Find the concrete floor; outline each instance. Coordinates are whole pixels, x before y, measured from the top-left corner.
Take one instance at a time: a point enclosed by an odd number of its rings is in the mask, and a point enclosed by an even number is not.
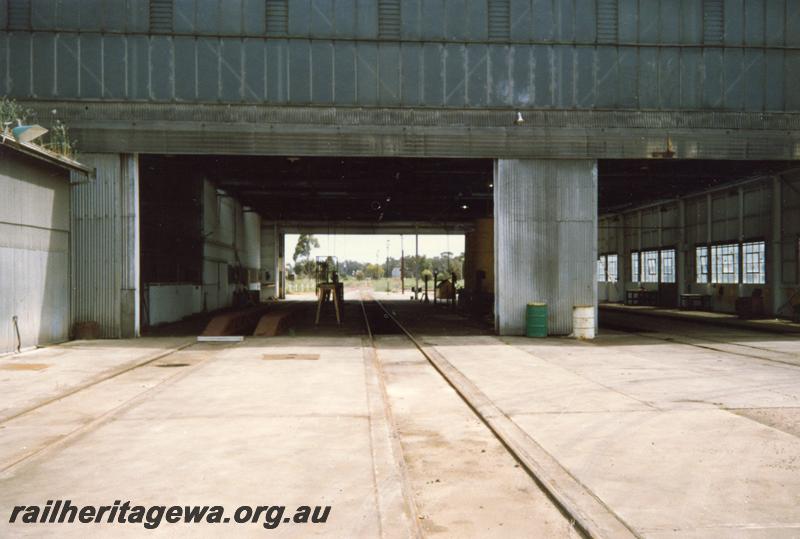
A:
[[[0,359],[0,536],[141,536],[141,525],[43,525],[7,523],[12,506],[67,498],[78,504],[110,505],[118,498],[140,504],[220,504],[230,512],[240,505],[331,505],[327,524],[285,524],[267,533],[288,537],[322,536],[339,537],[568,537],[577,535],[566,518],[414,346],[400,335],[378,335],[374,354],[355,330],[354,320],[341,337],[327,325],[316,334],[300,328],[294,337],[250,338],[241,343],[199,344],[185,338],[151,338],[128,341],[75,342]],[[397,303],[395,313],[447,360],[569,475],[641,537],[800,537],[800,366],[800,341],[794,337],[669,322],[669,332],[628,319],[637,332],[604,331],[593,343],[557,338],[538,340],[466,334],[457,315],[432,307]],[[156,536],[256,536],[268,532],[260,524],[163,524],[151,533]],[[306,354],[307,359],[275,359],[279,354]]]

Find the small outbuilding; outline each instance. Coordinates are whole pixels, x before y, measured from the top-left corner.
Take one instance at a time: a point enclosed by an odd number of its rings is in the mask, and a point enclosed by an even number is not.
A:
[[[30,143],[23,143],[6,134],[0,134],[0,355],[45,344],[63,341],[69,339],[70,319],[70,185],[74,178],[87,178],[91,172],[89,168],[75,161]]]

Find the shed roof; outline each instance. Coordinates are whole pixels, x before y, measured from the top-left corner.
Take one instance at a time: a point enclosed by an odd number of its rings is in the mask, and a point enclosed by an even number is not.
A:
[[[7,147],[45,162],[64,168],[71,171],[82,173],[89,175],[93,174],[93,169],[75,160],[48,150],[38,145],[19,141],[12,137],[5,134],[0,133],[0,144]]]

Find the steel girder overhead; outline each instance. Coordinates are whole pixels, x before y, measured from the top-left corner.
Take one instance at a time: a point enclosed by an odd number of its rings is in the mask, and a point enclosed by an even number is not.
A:
[[[448,223],[463,223],[492,214],[492,161],[475,159],[342,158],[316,157],[214,156],[171,156],[147,155],[141,157],[141,174],[159,183],[179,186],[205,179],[262,215],[279,221],[340,223],[349,226],[397,227],[399,223],[417,223],[423,227],[441,228]]]
[[[652,158],[671,146],[677,158],[800,159],[800,67],[800,3],[790,0],[755,1],[691,0],[424,0],[139,0],[96,0],[79,2],[74,10],[55,0],[0,0],[0,91],[27,103],[47,118],[53,108],[72,127],[84,151],[259,154],[596,158]],[[518,111],[525,122],[515,125]]]

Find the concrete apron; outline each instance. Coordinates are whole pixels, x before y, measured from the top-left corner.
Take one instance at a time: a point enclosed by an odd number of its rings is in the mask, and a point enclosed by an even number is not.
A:
[[[682,344],[659,342],[638,336],[611,334],[588,344],[560,338],[534,342],[523,338],[466,337],[428,337],[424,338],[500,410],[590,492],[639,535],[650,537],[798,537],[800,526],[800,369],[790,365]]]
[[[7,517],[15,504],[41,504],[54,499],[70,499],[75,504],[112,505],[116,499],[143,505],[223,505],[229,515],[240,505],[286,505],[288,514],[301,505],[332,506],[327,524],[284,524],[273,530],[265,530],[260,522],[248,524],[164,524],[149,532],[155,536],[262,536],[266,532],[280,536],[379,537],[414,537],[413,521],[404,506],[403,490],[390,440],[391,433],[373,366],[365,362],[360,338],[304,339],[302,345],[292,338],[249,339],[237,344],[197,344],[4,422],[0,439],[0,513],[0,536],[37,536],[56,532],[59,537],[82,537],[89,533],[139,537],[144,531],[140,524],[9,525]],[[285,352],[319,359],[284,360],[273,359]]]

